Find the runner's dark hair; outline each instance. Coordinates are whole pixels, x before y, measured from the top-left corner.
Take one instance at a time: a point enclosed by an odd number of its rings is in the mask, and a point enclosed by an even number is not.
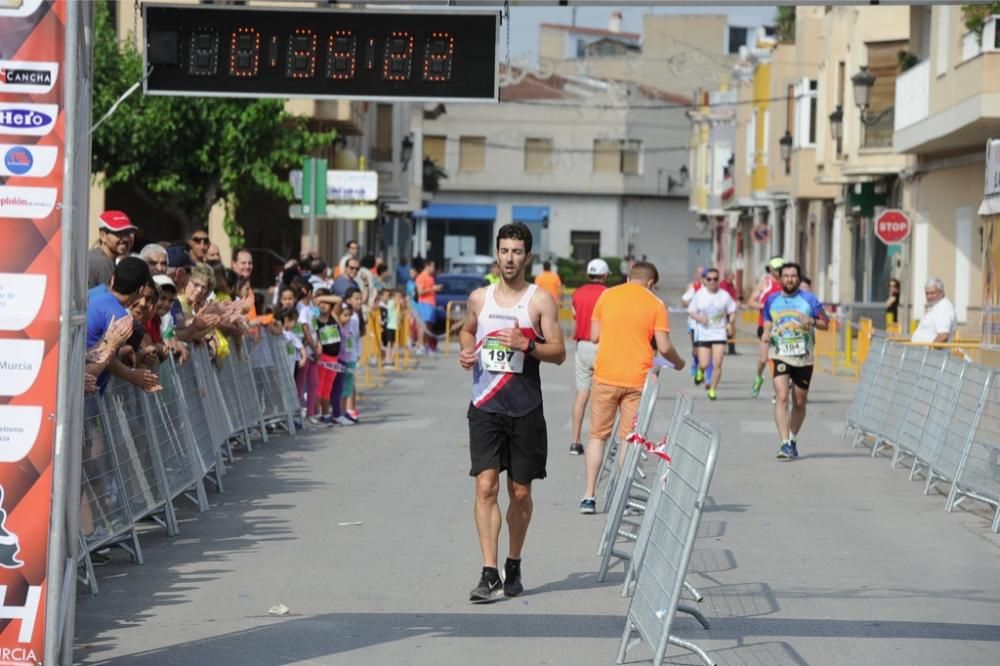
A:
[[[506,224],[499,229],[496,240],[496,247],[499,251],[500,241],[504,239],[520,240],[524,242],[526,253],[530,253],[532,249],[532,235],[530,230],[527,225],[521,222],[515,222]]]
[[[798,277],[801,279],[802,277],[802,273],[800,265],[794,262],[785,262],[779,272],[779,276],[787,269],[794,268]]]

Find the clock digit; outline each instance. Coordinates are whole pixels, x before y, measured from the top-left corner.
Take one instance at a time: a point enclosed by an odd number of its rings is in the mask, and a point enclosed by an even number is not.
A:
[[[211,29],[199,29],[192,33],[190,39],[188,67],[188,73],[193,76],[215,76],[218,72],[219,48],[218,32]]]
[[[455,37],[453,32],[432,32],[426,38],[423,68],[423,80],[437,82],[449,81],[452,73],[455,44]]]
[[[296,28],[288,38],[288,53],[286,69],[286,77],[294,79],[309,79],[315,77],[318,41],[316,32],[307,28]]]
[[[383,63],[383,80],[402,81],[410,79],[412,71],[412,60],[414,49],[414,38],[411,32],[404,31],[394,31],[387,34],[384,52]]]
[[[339,29],[330,34],[329,39],[327,61],[327,78],[338,80],[350,80],[355,78],[357,63],[357,38],[352,30]]]
[[[229,67],[229,75],[241,78],[253,78],[259,73],[261,36],[258,30],[251,27],[236,27],[231,36]]]

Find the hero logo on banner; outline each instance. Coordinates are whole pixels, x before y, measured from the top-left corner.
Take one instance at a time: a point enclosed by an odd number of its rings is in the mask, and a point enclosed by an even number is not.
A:
[[[31,146],[0,143],[0,176],[47,177],[55,166],[58,154],[58,148],[54,146]]]
[[[58,73],[58,64],[51,62],[39,62],[0,60],[0,92],[37,94],[50,92],[56,81]]]
[[[51,104],[0,103],[0,134],[12,134],[36,136],[44,136],[51,133],[58,115],[58,105]]]
[[[44,187],[28,187],[0,186],[0,218],[16,218],[43,219],[51,213],[55,204],[56,194],[56,188]]]

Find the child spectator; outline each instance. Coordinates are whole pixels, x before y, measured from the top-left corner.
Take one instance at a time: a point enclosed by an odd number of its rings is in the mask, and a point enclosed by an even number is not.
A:
[[[356,423],[358,419],[358,412],[356,408],[355,373],[357,368],[360,355],[363,330],[363,321],[360,316],[362,303],[362,295],[359,289],[349,288],[345,294],[345,302],[351,305],[353,313],[346,327],[342,327],[343,342],[340,357],[341,364],[345,366],[345,379],[342,393],[343,413],[351,422]]]
[[[404,295],[402,289],[397,289],[391,292],[387,290],[387,297],[384,306],[385,318],[382,324],[382,343],[385,350],[385,357],[384,364],[390,366],[394,365],[396,349],[397,330],[399,326],[399,318],[403,303]]]
[[[316,325],[316,333],[321,349],[317,364],[317,372],[318,378],[317,393],[320,415],[310,417],[310,422],[317,426],[323,423],[333,425],[330,409],[330,399],[337,373],[336,369],[341,348],[342,335],[338,322],[332,313],[333,309],[341,300],[337,297],[332,295],[327,288],[319,288],[314,293],[314,299],[318,306],[320,313]]]
[[[288,308],[281,311],[279,317],[282,327],[282,333],[286,347],[286,352],[291,372],[295,374],[297,370],[304,367],[307,361],[305,350],[300,334],[295,331],[298,326],[298,313],[292,308]]]
[[[316,361],[319,355],[319,346],[314,336],[315,320],[311,302],[312,296],[312,287],[307,278],[299,276],[292,280],[291,289],[294,295],[296,310],[298,314],[298,323],[301,328],[302,338],[306,353],[307,361],[304,367],[300,368],[296,376],[296,383],[304,418],[315,415],[317,406],[317,391],[318,378]]]
[[[341,302],[335,308],[338,326],[341,333],[341,347],[337,362],[340,369],[336,373],[330,397],[331,412],[329,422],[341,425],[353,425],[357,422],[349,418],[343,413],[342,403],[345,393],[345,385],[350,377],[352,392],[353,390],[353,370],[348,371],[344,362],[344,357],[347,339],[347,333],[355,313],[353,308],[348,302]]]

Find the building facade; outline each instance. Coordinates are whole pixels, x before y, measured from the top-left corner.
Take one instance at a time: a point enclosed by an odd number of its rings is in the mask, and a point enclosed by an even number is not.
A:
[[[495,229],[510,221],[524,221],[535,230],[537,256],[544,257],[570,257],[583,261],[596,257],[644,256],[661,268],[664,287],[677,290],[687,278],[689,257],[708,254],[711,239],[687,210],[688,125],[684,116],[688,98],[640,85],[549,75],[515,69],[505,73],[500,105],[450,104],[443,115],[423,122],[423,153],[448,174],[417,222],[418,246],[424,247],[428,256],[447,261],[462,253],[491,254]]]

